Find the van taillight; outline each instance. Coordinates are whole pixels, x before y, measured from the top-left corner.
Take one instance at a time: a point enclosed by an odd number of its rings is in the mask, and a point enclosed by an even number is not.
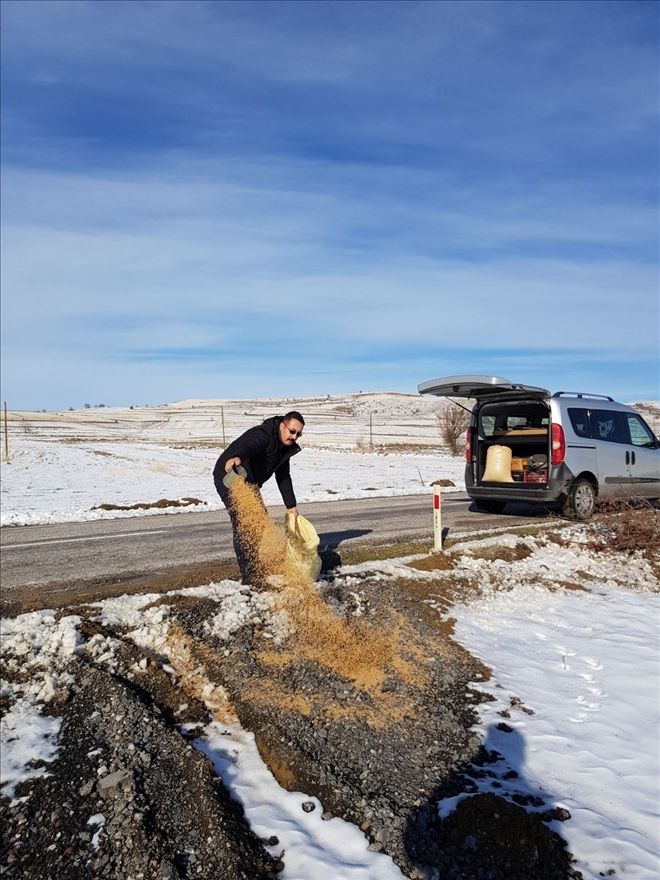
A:
[[[563,463],[565,457],[566,447],[565,437],[563,429],[558,423],[553,423],[551,427],[551,465],[559,465]]]
[[[468,426],[466,434],[466,444],[465,451],[466,463],[471,464],[473,459],[472,454],[472,446],[473,428]]]

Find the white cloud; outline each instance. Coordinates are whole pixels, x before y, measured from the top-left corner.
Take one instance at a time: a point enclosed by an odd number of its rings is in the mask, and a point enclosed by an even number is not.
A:
[[[657,355],[657,209],[649,147],[655,145],[656,47],[642,7],[616,4],[387,3],[11,2],[4,3],[5,167],[3,179],[3,327],[6,368],[14,387],[33,381],[41,393],[62,386],[139,387],[162,398],[159,383],[181,396],[195,396],[215,369],[235,370],[235,393],[256,393],[251,383],[289,381],[290,361],[277,359],[276,340],[302,340],[296,365],[299,383],[324,370],[342,381],[353,370],[352,388],[373,379],[390,387],[408,366],[415,371],[432,349],[578,351],[613,365],[635,353],[648,363]]]
[[[297,324],[323,319],[324,327],[338,337],[395,341],[463,338],[477,344],[517,345],[529,335],[520,328],[533,326],[535,342],[552,347],[601,347],[611,327],[617,327],[616,350],[632,344],[643,350],[657,344],[655,267],[624,255],[654,228],[647,208],[614,199],[604,202],[589,192],[574,209],[563,186],[527,197],[521,192],[498,210],[495,194],[485,192],[480,210],[476,193],[445,185],[445,200],[402,198],[372,191],[366,204],[360,192],[386,171],[376,168],[355,176],[356,192],[325,187],[326,166],[311,164],[296,191],[294,178],[278,189],[259,168],[245,163],[229,181],[191,179],[181,167],[169,165],[149,176],[86,176],[9,170],[5,176],[5,198],[13,220],[5,229],[3,268],[7,329],[29,339],[31,318],[129,316],[161,325],[176,320],[193,325],[257,312]],[[572,247],[579,243],[600,248],[596,256],[578,255]],[[159,333],[153,332],[142,347],[167,345]],[[316,167],[318,190],[306,186]],[[415,173],[407,173],[413,188],[420,185]]]

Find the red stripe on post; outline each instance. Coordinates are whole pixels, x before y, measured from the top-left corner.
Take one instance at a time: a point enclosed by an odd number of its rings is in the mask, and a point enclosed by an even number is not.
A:
[[[440,509],[440,496],[437,492],[435,495],[434,493],[434,509]]]

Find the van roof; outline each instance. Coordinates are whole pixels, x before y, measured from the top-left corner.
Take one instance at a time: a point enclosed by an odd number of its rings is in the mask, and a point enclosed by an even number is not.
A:
[[[557,391],[552,396],[557,398],[562,397],[572,397],[580,399],[597,400],[603,400],[611,402],[615,402],[611,396],[597,394],[591,393],[577,392]]]

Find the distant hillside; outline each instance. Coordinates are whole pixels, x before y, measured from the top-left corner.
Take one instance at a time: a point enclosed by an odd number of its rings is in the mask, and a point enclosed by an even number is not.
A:
[[[306,421],[305,445],[354,446],[359,443],[378,445],[435,446],[438,442],[438,413],[455,404],[442,398],[399,392],[360,392],[355,394],[291,398],[185,400],[151,407],[96,407],[60,412],[8,412],[9,435],[28,437],[34,440],[62,441],[72,443],[101,440],[156,443],[167,445],[193,444],[218,447],[267,417],[294,409],[302,413]],[[633,404],[644,416],[656,433],[660,432],[660,402],[645,401]],[[460,401],[468,406],[470,401]]]

